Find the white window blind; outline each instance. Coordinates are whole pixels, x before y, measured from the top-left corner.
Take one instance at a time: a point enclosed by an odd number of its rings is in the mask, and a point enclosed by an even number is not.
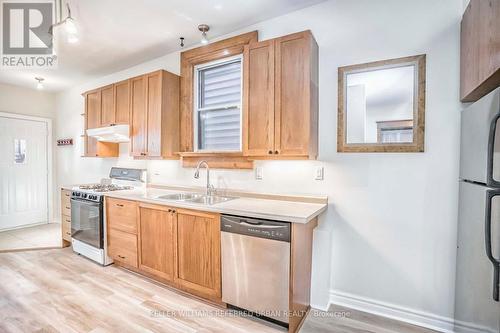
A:
[[[214,151],[241,151],[241,116],[242,82],[242,60],[240,56],[235,58],[224,59],[215,63],[197,66],[195,70],[196,77],[195,81],[197,97],[197,101],[195,105],[195,129],[197,144],[197,150]]]

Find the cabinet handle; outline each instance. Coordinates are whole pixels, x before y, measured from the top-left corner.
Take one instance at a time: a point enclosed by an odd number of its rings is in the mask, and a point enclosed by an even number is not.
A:
[[[118,255],[118,257],[122,259],[126,259],[126,257],[124,256]]]
[[[72,209],[70,207],[67,206],[64,208],[68,209]]]
[[[67,219],[66,218],[66,222],[70,223],[72,221]]]
[[[71,233],[70,232],[66,232],[67,235],[71,236]]]
[[[280,151],[276,150],[275,149],[274,154],[279,154],[279,152]]]
[[[71,196],[70,195],[66,193],[65,196],[67,197]]]
[[[172,213],[176,213],[176,210],[172,210]]]
[[[268,154],[273,154],[273,152],[274,151],[270,150],[269,149]]]
[[[168,209],[168,212],[172,212],[172,209]]]
[[[122,204],[116,204],[116,206],[120,207],[124,207],[124,205]]]

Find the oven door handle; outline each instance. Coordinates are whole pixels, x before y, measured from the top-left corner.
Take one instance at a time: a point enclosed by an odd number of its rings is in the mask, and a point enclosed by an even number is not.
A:
[[[85,200],[79,199],[72,199],[74,198],[70,199],[71,203],[80,204],[82,204],[90,206],[94,206],[99,207],[100,205],[100,203],[93,202]]]

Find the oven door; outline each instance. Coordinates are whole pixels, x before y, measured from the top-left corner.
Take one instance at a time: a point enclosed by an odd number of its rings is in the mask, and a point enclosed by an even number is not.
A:
[[[103,249],[103,212],[102,203],[94,202],[78,199],[71,198],[71,230],[72,238],[80,241],[97,248]]]

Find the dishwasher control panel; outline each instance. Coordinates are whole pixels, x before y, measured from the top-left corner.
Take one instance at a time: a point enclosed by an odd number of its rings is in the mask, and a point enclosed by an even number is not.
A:
[[[236,216],[224,215],[221,218],[221,231],[224,232],[234,233],[256,237],[270,239],[287,242],[290,242],[290,222],[285,222],[251,218],[249,218]]]

